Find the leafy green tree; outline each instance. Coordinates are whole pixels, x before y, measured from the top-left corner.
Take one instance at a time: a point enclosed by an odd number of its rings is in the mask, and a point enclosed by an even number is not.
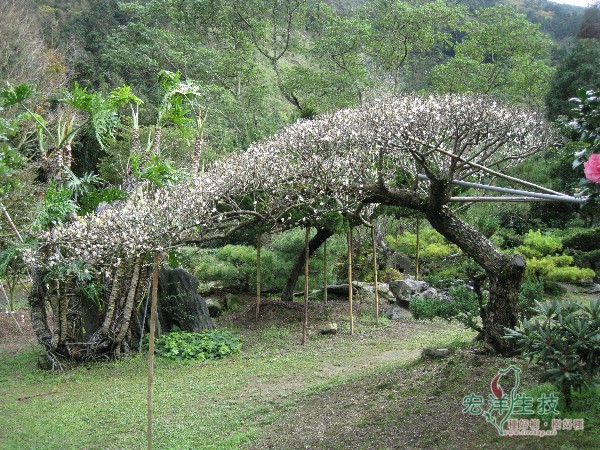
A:
[[[551,81],[546,98],[546,102],[548,117],[553,120],[562,115],[571,116],[571,110],[574,106],[569,100],[576,96],[578,89],[590,90],[600,88],[600,39],[579,39],[559,64]]]
[[[314,38],[305,46],[303,63],[289,66],[283,70],[283,83],[287,90],[295,93],[303,106],[302,115],[309,116],[315,113],[361,103],[363,99],[365,90],[369,87],[367,68],[364,61],[365,42],[369,34],[369,25],[357,15],[342,17],[333,9],[321,4],[318,13],[314,18],[314,24],[310,27]]]
[[[0,3],[0,15],[3,19],[0,23],[0,34],[2,38],[0,42],[0,81],[7,81],[15,85],[28,82],[40,82],[44,77],[44,71],[46,64],[46,47],[41,35],[38,21],[34,9],[24,0],[6,0]]]
[[[596,2],[593,6],[587,9],[584,13],[580,29],[577,35],[577,38],[582,39],[600,39],[600,2]]]
[[[529,22],[524,15],[507,5],[478,10],[474,18],[468,20],[464,27],[464,38],[454,45],[455,56],[432,70],[432,85],[435,90],[446,92],[467,92],[492,94],[505,100],[539,106],[547,89],[552,72],[549,62],[551,40],[539,31],[539,26]]]
[[[457,28],[462,16],[466,14],[466,10],[462,7],[452,6],[444,0],[437,0],[430,2],[412,2],[397,0],[371,0],[365,4],[363,13],[372,26],[368,42],[368,54],[378,68],[392,80],[394,93],[403,90],[402,82],[405,77],[405,68],[424,59],[433,57],[451,42],[453,31]]]

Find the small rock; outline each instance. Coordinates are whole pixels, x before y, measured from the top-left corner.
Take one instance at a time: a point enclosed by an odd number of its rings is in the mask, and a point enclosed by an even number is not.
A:
[[[430,298],[428,299],[434,298],[438,298],[439,296],[438,292],[435,288],[431,287],[418,294],[417,296],[421,298]]]
[[[437,358],[444,358],[450,356],[452,352],[452,350],[448,348],[424,348],[422,352],[422,356],[424,357]]]
[[[390,307],[386,309],[385,314],[386,317],[391,320],[398,320],[412,317],[412,315],[409,310],[406,309],[399,306],[390,306]]]
[[[333,335],[337,333],[338,329],[337,323],[332,322],[327,324],[319,331],[323,335]]]
[[[221,304],[218,300],[211,298],[206,298],[205,300],[209,313],[210,317],[217,317],[221,315],[223,308]]]

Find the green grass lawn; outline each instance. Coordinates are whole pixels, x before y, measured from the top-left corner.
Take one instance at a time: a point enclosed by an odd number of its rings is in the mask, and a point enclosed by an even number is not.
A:
[[[300,346],[300,326],[298,322],[248,327],[241,332],[244,345],[240,353],[227,359],[203,362],[180,362],[156,358],[154,397],[154,444],[157,449],[302,448],[312,442],[310,448],[395,448],[394,428],[402,424],[400,431],[419,437],[402,445],[409,448],[524,448],[594,448],[599,441],[598,394],[584,400],[586,430],[577,434],[565,433],[551,440],[512,440],[509,447],[481,417],[467,417],[461,413],[463,396],[473,389],[485,394],[492,373],[509,363],[502,359],[471,354],[462,350],[475,335],[455,323],[403,321],[391,323],[384,320],[377,326],[368,317],[357,324],[357,333],[350,337],[342,320],[338,336],[322,336],[313,331],[306,346]],[[94,364],[59,375],[37,369],[35,349],[27,348],[16,353],[0,350],[0,449],[132,449],[146,447],[147,405],[147,360],[142,354],[116,362]],[[423,360],[418,357],[422,347],[457,347],[457,354],[446,360]],[[330,427],[317,441],[312,441],[323,422]],[[527,389],[538,383],[531,376]],[[333,417],[326,413],[329,407],[336,411]],[[462,430],[459,441],[455,430]],[[575,410],[570,417],[582,414]]]
[[[242,443],[251,440],[258,428],[275,420],[281,411],[293,404],[298,393],[319,390],[365,374],[386,364],[385,359],[371,365],[366,357],[392,351],[407,350],[407,361],[415,358],[415,352],[409,352],[427,345],[465,342],[471,335],[458,326],[445,327],[444,332],[434,332],[435,326],[418,326],[410,337],[378,339],[378,335],[386,332],[385,325],[364,330],[354,337],[342,334],[332,337],[313,336],[305,347],[301,347],[290,327],[274,326],[256,330],[249,338],[252,342],[237,355],[224,360],[201,362],[177,362],[156,358],[154,398],[155,448],[236,448]],[[117,362],[92,365],[61,374],[54,374],[38,370],[36,363],[36,351],[29,349],[16,354],[0,353],[0,449],[111,448],[142,448],[146,438],[147,359],[141,355],[129,357]],[[326,372],[322,371],[324,366],[334,368]]]

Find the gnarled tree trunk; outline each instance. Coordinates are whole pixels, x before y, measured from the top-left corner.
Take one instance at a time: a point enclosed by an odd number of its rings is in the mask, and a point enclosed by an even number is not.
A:
[[[517,322],[517,300],[525,268],[525,259],[519,255],[506,255],[499,251],[485,235],[459,218],[446,204],[450,193],[449,182],[442,180],[431,180],[430,192],[427,197],[411,192],[399,190],[390,190],[381,186],[372,186],[367,190],[371,192],[365,201],[406,207],[424,213],[433,228],[471,257],[485,270],[490,281],[489,299],[483,324],[484,339],[487,349],[508,357],[516,353],[515,341],[502,339],[505,327],[513,329]]]
[[[484,321],[484,340],[488,349],[506,356],[510,356],[516,353],[515,341],[502,339],[505,327],[514,328],[517,322],[517,301],[520,288],[525,269],[525,259],[519,255],[506,255],[498,251],[493,244],[485,235],[458,218],[446,205],[438,209],[427,210],[427,217],[432,226],[441,234],[458,246],[478,263],[486,272],[490,281],[489,298]]]

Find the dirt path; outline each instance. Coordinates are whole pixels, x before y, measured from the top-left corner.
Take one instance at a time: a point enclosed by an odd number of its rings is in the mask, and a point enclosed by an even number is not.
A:
[[[574,434],[566,435],[568,443],[556,441],[557,437],[536,438],[528,437],[500,437],[492,426],[486,423],[483,418],[462,413],[462,397],[472,392],[485,393],[489,388],[489,375],[513,362],[525,367],[523,362],[473,354],[469,351],[462,351],[444,360],[415,360],[412,364],[400,365],[315,393],[303,396],[276,421],[258,431],[256,439],[247,448],[253,450],[278,449],[477,449],[481,448],[543,450],[550,448],[581,449],[598,448],[595,444]],[[525,380],[533,386],[536,382],[533,368]]]

